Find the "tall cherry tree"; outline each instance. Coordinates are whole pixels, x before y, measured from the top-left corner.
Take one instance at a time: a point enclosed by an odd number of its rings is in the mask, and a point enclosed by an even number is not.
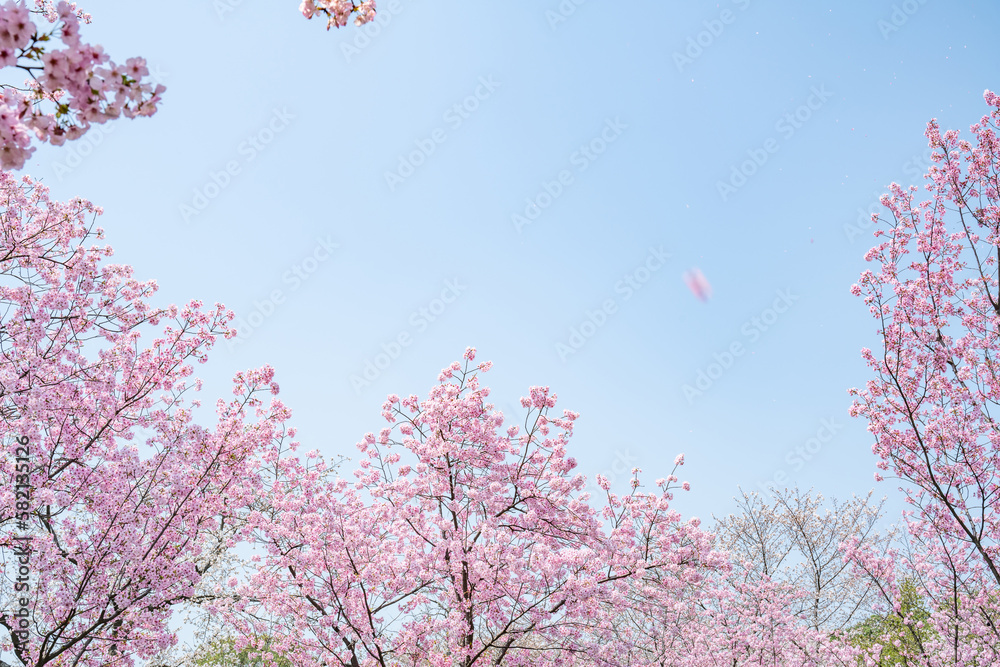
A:
[[[631,493],[621,497],[611,492],[606,478],[598,481],[606,495],[602,509],[595,509],[583,492],[584,476],[571,474],[577,463],[566,451],[577,413],[551,414],[557,399],[547,388],[533,387],[521,404],[527,411],[524,428],[504,425],[504,415],[494,410],[478,377],[491,366],[475,362],[471,347],[464,358],[443,371],[428,398],[390,396],[382,409],[389,426],[357,443],[362,457],[353,478],[325,482],[305,472],[279,487],[273,503],[285,513],[275,522],[260,514],[252,520],[263,548],[260,571],[214,606],[238,629],[238,650],[261,636],[284,637],[271,647],[297,664],[383,665],[510,665],[629,664],[642,637],[621,623],[617,613],[668,606],[676,617],[693,616],[696,599],[686,593],[726,562],[711,549],[711,537],[669,507],[676,477],[659,479],[656,492],[643,492],[637,476]]]
[[[152,307],[156,284],[136,281],[130,266],[110,264],[111,247],[93,243],[103,237],[93,218],[101,211],[86,201],[51,202],[44,186],[0,171],[0,419],[3,453],[0,462],[0,559],[8,579],[0,589],[0,649],[8,662],[24,665],[126,665],[155,654],[176,640],[168,625],[173,607],[193,596],[201,579],[245,532],[249,515],[258,510],[271,474],[290,453],[292,432],[283,425],[289,413],[278,399],[273,369],[267,368],[236,374],[231,401],[218,400],[214,427],[204,428],[194,421],[196,401],[187,402],[185,395],[201,386],[191,379],[194,362],[204,362],[215,339],[236,334],[228,325],[233,315],[219,306],[206,310],[195,300],[182,307]]]
[[[907,522],[913,552],[882,559],[856,548],[854,561],[884,587],[887,601],[898,612],[902,604],[901,583],[907,578],[896,572],[897,563],[915,577],[929,602],[933,640],[913,642],[915,665],[996,664],[1000,659],[1000,434],[996,414],[1000,398],[1000,287],[997,276],[1000,244],[1000,97],[987,90],[983,96],[991,111],[971,127],[972,141],[961,139],[957,130],[942,132],[934,119],[926,127],[934,164],[926,174],[928,198],[918,201],[916,185],[906,189],[894,183],[882,198],[885,214],[873,216],[879,241],[865,256],[876,268],[864,272],[852,293],[863,296],[879,326],[882,349],[862,351],[875,376],[863,389],[854,389],[853,415],[867,418],[879,470],[900,479],[912,510]]]

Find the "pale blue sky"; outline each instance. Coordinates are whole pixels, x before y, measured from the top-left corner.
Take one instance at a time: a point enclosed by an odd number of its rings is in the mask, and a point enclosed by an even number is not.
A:
[[[796,2],[640,2],[612,12],[604,2],[550,2],[380,2],[382,26],[328,31],[296,14],[297,1],[231,0],[130,4],[126,13],[109,0],[87,0],[95,22],[82,33],[120,60],[143,54],[168,88],[161,109],[152,119],[119,122],[73,145],[39,150],[25,171],[45,180],[58,198],[83,195],[106,209],[101,222],[119,260],[161,284],[161,302],[221,301],[256,326],[239,346],[220,345],[198,374],[206,380],[203,401],[226,395],[233,372],[271,362],[305,448],[350,455],[365,432],[381,429],[380,405],[388,393],[425,395],[441,369],[472,345],[496,366],[486,377],[498,406],[508,414],[531,384],[552,386],[563,407],[581,412],[571,449],[588,475],[638,465],[648,481],[667,474],[677,453],[687,454],[682,476],[694,486],[676,505],[685,514],[727,513],[738,484],[751,489],[782,471],[790,482],[841,497],[873,488],[874,462],[865,423],[848,418],[848,389],[868,380],[859,349],[879,344],[866,306],[847,291],[863,267],[871,230],[854,239],[846,232],[890,181],[918,182],[928,153],[923,132],[929,118],[964,131],[984,113],[983,89],[1000,89],[1000,5],[966,0]],[[705,304],[688,292],[681,275],[699,266],[714,294]],[[570,355],[562,347],[596,310],[583,346]],[[378,360],[384,366],[368,387],[353,387],[350,379]],[[700,396],[685,397],[701,371],[717,376]],[[400,337],[408,343],[388,365],[375,356]],[[735,344],[741,352],[721,374],[709,366]],[[749,179],[730,181],[733,169],[750,158]]]

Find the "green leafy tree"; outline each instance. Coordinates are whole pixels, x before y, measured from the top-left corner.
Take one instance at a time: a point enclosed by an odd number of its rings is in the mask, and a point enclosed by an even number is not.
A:
[[[235,651],[235,640],[231,638],[218,639],[203,647],[193,659],[192,664],[196,667],[292,667],[291,661],[271,649],[272,639],[268,637],[263,637],[257,648],[248,648],[241,651]]]
[[[913,658],[926,655],[925,644],[936,635],[928,622],[931,614],[927,608],[914,580],[906,578],[900,586],[900,607],[898,611],[891,609],[884,614],[875,614],[848,629],[848,641],[855,646],[872,653],[876,644],[882,646],[878,664],[881,667],[906,666],[924,664]],[[859,659],[859,664],[865,663]]]

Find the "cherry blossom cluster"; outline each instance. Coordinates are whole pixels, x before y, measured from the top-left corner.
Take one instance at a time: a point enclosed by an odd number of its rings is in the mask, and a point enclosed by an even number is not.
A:
[[[376,0],[364,0],[358,4],[351,0],[303,0],[299,8],[305,18],[310,19],[317,15],[324,15],[328,17],[327,30],[335,26],[339,28],[346,26],[351,14],[356,14],[354,21],[355,25],[360,26],[374,20],[376,12]]]
[[[0,66],[22,70],[30,78],[20,87],[9,84],[0,84],[0,169],[20,169],[34,150],[32,138],[55,145],[79,138],[95,124],[100,124],[123,116],[129,118],[153,115],[165,88],[148,80],[149,71],[143,58],[129,58],[124,65],[112,61],[102,48],[81,41],[79,24],[89,22],[91,18],[66,1],[55,4],[48,0],[36,0],[35,10],[29,10],[24,3],[9,0],[0,5]]]

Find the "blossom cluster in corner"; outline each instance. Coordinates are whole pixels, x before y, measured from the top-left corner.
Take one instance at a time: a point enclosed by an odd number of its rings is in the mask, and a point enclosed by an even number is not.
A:
[[[376,0],[365,0],[357,4],[352,0],[303,0],[300,6],[300,11],[308,20],[317,15],[324,15],[328,16],[327,27],[328,31],[331,27],[345,27],[352,14],[357,14],[354,20],[355,25],[361,26],[374,20],[376,11]]]
[[[123,116],[130,118],[153,115],[165,87],[143,80],[149,73],[144,58],[129,58],[123,66],[112,61],[100,46],[82,42],[80,36],[80,22],[90,23],[90,16],[78,10],[75,4],[37,0],[32,11],[22,3],[11,1],[0,4],[0,66],[22,69],[29,77],[21,87],[6,83],[0,86],[0,169],[20,169],[35,149],[32,145],[32,133],[40,141],[58,145],[80,137],[93,126]],[[31,14],[42,19],[37,25]],[[53,24],[47,31],[44,22]]]

